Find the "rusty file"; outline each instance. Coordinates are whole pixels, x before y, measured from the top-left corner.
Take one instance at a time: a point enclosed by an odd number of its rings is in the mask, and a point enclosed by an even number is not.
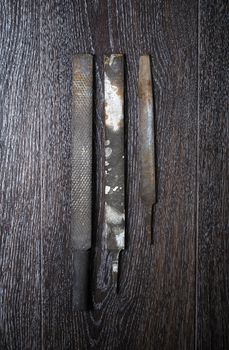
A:
[[[124,59],[122,54],[113,54],[104,58],[104,81],[105,103],[105,232],[107,248],[111,255],[112,259],[112,272],[114,283],[117,279],[119,263],[119,252],[125,248],[125,195],[124,146]]]

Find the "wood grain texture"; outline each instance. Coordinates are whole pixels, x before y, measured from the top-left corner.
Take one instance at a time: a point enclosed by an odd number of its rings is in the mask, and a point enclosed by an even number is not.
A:
[[[228,113],[229,109],[228,96],[229,96],[228,73],[229,64],[228,55],[229,48],[228,5],[228,1],[208,1],[200,0],[199,54],[199,163],[198,173],[199,177],[198,252],[198,330],[197,342],[198,349],[215,349],[220,350],[229,348],[229,190],[228,184],[229,174],[228,170],[229,160],[229,117]]]
[[[197,1],[124,0],[66,0],[34,1],[30,0],[12,1],[3,0],[0,4],[0,144],[1,148],[0,187],[0,349],[86,349],[111,350],[115,349],[186,350],[194,348],[195,306],[197,307],[196,324],[196,349],[225,349],[229,348],[228,271],[228,133],[228,86],[226,72],[228,64],[228,31],[225,0],[213,1],[199,0],[199,9]],[[94,219],[94,266],[92,284],[92,311],[79,313],[72,308],[72,265],[70,245],[70,154],[72,58],[75,53],[95,53],[95,67],[94,160],[95,186],[93,215]],[[126,58],[126,156],[127,248],[121,255],[119,295],[111,284],[110,258],[107,254],[103,235],[104,205],[104,122],[103,89],[103,54],[124,53]],[[137,83],[139,54],[151,54],[155,100],[155,110],[157,203],[154,211],[153,246],[149,245],[145,231],[144,210],[139,194],[139,184]]]
[[[1,1],[0,8],[1,27],[0,34],[0,139],[1,144],[0,189],[0,308],[0,346],[1,350],[16,349],[41,349],[41,304],[40,291],[41,287],[40,262],[40,165],[39,84],[39,7],[32,1]]]
[[[143,1],[96,1],[73,0],[41,2],[41,75],[42,91],[41,95],[42,141],[42,236],[43,266],[42,270],[43,349],[192,349],[194,345],[195,244],[196,134],[197,116],[196,109],[197,93],[197,2]],[[72,310],[71,289],[70,223],[69,207],[70,179],[71,63],[73,55],[78,52],[96,53],[96,112],[94,117],[95,147],[96,196],[94,214],[94,231],[96,247],[94,257],[94,276],[92,286],[93,310],[87,313]],[[102,234],[104,209],[103,203],[104,181],[104,150],[103,75],[102,71],[103,53],[126,53],[126,125],[128,129],[126,140],[127,158],[127,249],[121,256],[120,293],[116,295],[108,268],[110,259],[105,250]],[[138,144],[137,87],[139,53],[152,53],[155,91],[156,121],[158,202],[155,212],[154,235],[154,246],[149,246],[144,228],[143,209],[139,196],[139,165],[137,156]]]

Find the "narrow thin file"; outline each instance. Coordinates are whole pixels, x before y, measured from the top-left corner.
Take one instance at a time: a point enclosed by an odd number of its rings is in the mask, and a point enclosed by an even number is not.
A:
[[[144,55],[140,57],[139,68],[139,85],[138,89],[139,97],[139,140],[140,148],[139,152],[140,164],[140,194],[145,207],[146,218],[146,228],[150,242],[152,238],[151,232],[152,220],[152,208],[156,201],[155,178],[155,146],[154,123],[153,93],[152,80],[152,76],[150,60],[150,55]]]

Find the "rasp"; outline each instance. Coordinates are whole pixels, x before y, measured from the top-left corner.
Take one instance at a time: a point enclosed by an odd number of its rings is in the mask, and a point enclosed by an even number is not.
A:
[[[118,275],[118,268],[120,251],[124,249],[125,245],[125,199],[124,176],[124,59],[122,54],[114,54],[104,57],[104,82],[105,104],[105,190],[105,232],[107,248],[111,255],[112,259],[112,269],[113,281],[116,283]]]
[[[89,266],[91,242],[91,233],[92,229],[91,225],[92,189],[92,109],[93,103],[92,99],[93,91],[93,56],[86,54],[78,54],[73,59],[73,76],[72,97],[73,101],[72,106],[72,120],[71,129],[72,133],[71,152],[72,157],[71,194],[71,238],[73,253],[74,276],[73,277],[73,303],[76,308],[81,309],[87,309],[88,305]]]
[[[154,124],[153,92],[152,83],[152,76],[150,60],[150,55],[144,55],[140,57],[139,66],[139,84],[138,88],[139,108],[139,139],[140,147],[139,151],[140,165],[140,195],[145,207],[146,230],[151,243],[151,239],[152,208],[156,201],[155,180],[155,147]]]

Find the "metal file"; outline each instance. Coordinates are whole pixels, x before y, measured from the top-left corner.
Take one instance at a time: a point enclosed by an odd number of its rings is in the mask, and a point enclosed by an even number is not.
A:
[[[73,277],[73,302],[76,308],[81,309],[87,309],[88,305],[88,289],[91,240],[91,233],[92,229],[91,224],[92,176],[92,111],[93,104],[92,102],[93,90],[93,56],[85,54],[79,54],[74,57],[73,62],[73,78],[72,95],[73,99],[72,108],[72,121],[71,128],[72,132],[71,153],[72,157],[71,196],[71,237],[73,253],[74,276]]]
[[[116,281],[118,275],[119,257],[120,251],[124,249],[125,245],[125,182],[124,178],[125,174],[124,167],[124,59],[122,54],[113,54],[104,58],[104,75],[105,109],[105,190],[105,232],[107,248],[112,257],[112,272],[114,281]]]
[[[151,67],[149,55],[144,55],[140,57],[139,66],[139,84],[138,88],[139,108],[139,141],[140,147],[139,151],[140,165],[140,194],[145,207],[146,229],[151,242],[151,238],[152,208],[156,201],[155,180],[155,147],[154,124],[153,92]]]

